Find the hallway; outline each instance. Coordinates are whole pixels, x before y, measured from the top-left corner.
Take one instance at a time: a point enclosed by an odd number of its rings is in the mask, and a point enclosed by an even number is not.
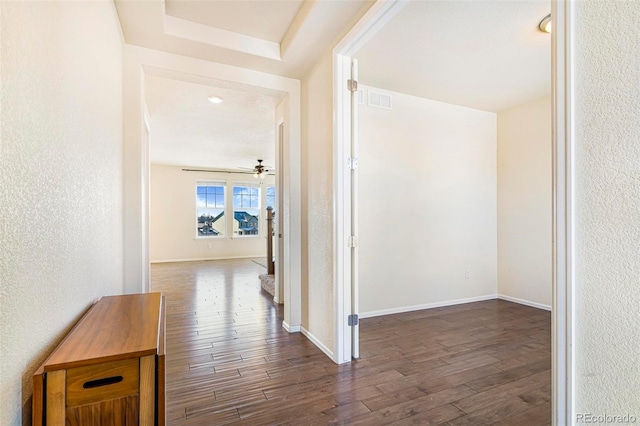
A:
[[[249,260],[235,260],[156,264],[152,265],[152,290],[166,294],[167,318],[167,416],[169,425],[272,424],[434,424],[467,425],[497,424],[550,425],[550,312],[495,300],[368,319],[361,321],[361,359],[350,364],[337,366],[300,333],[290,334],[281,328],[282,307],[273,304],[269,295],[260,289],[258,276],[265,268]]]

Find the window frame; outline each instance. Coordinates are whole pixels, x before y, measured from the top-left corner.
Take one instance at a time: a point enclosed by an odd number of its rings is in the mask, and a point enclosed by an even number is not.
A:
[[[262,199],[261,183],[253,183],[241,181],[236,181],[230,183],[230,195],[231,201],[230,206],[232,215],[231,216],[233,221],[230,226],[231,230],[230,235],[232,239],[239,238],[239,239],[248,238],[259,238],[263,231],[263,227],[261,223],[262,215],[261,209]],[[258,213],[255,217],[257,218],[257,232],[254,234],[241,235],[235,233],[235,216],[236,210],[243,210],[241,209],[254,210]],[[235,208],[235,188],[244,188],[255,189],[257,192],[256,197],[257,203],[257,207],[243,207]],[[251,193],[249,196],[253,196]]]
[[[214,180],[197,180],[195,183],[195,223],[196,227],[195,232],[195,239],[227,239],[228,235],[228,224],[226,220],[228,217],[227,211],[228,201],[227,189],[228,185],[226,181]],[[201,235],[198,230],[199,216],[198,212],[202,210],[222,210],[224,217],[224,225],[219,235]],[[223,207],[214,207],[210,208],[208,207],[200,208],[198,204],[199,187],[218,187],[222,188]]]

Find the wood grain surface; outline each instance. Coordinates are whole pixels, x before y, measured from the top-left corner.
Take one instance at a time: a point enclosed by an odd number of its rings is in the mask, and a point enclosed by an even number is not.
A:
[[[47,375],[46,382],[47,391],[46,394],[46,425],[63,425],[65,421],[65,394],[66,370],[61,370],[52,372]]]
[[[76,407],[66,409],[66,426],[138,426],[139,422],[138,413],[138,395],[133,395],[128,397],[113,399]]]
[[[104,362],[158,354],[159,318],[161,297],[160,293],[149,293],[132,295],[103,297],[94,305],[44,363],[44,371],[48,372],[61,369],[67,369],[92,364],[97,361]]]
[[[71,407],[89,404],[106,400],[120,398],[132,395],[138,395],[139,383],[139,361],[136,357],[131,359],[116,361],[93,365],[80,367],[67,370],[67,378],[66,403],[67,407]],[[113,377],[122,377],[120,382],[95,387],[85,388],[87,382],[103,379]]]
[[[300,333],[289,334],[282,328],[283,308],[261,289],[258,277],[265,269],[247,259],[152,265],[152,289],[166,294],[166,362],[167,424],[174,426],[191,425],[322,425],[333,424],[356,425],[486,425],[545,426],[551,424],[551,328],[549,312],[500,300],[494,300],[365,319],[361,320],[361,359],[338,366]]]

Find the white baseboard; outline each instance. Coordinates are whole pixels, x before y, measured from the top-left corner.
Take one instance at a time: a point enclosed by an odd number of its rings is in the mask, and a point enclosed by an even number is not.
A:
[[[150,262],[151,264],[162,263],[187,262],[199,261],[220,260],[248,259],[264,257],[266,255],[250,255],[244,256],[229,256],[217,257],[195,258],[176,259],[156,260],[151,260]]]
[[[499,299],[508,301],[528,306],[549,311],[553,310],[552,309],[550,305],[547,305],[539,303],[513,297],[500,294],[498,296]]]
[[[494,293],[489,295],[480,296],[469,298],[459,299],[439,302],[395,308],[366,312],[362,312],[359,314],[359,318],[366,318],[408,312],[427,309],[457,305],[462,304],[496,299],[498,296]]]
[[[299,332],[301,331],[301,327],[300,325],[296,326],[292,326],[290,325],[284,321],[282,322],[282,326],[287,332],[292,333]]]
[[[304,336],[305,336],[316,346],[332,360],[334,359],[334,355],[333,351],[330,350],[311,333],[303,327],[301,327],[301,331]]]

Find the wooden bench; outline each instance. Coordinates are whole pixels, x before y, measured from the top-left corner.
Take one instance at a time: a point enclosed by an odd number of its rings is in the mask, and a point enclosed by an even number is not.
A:
[[[84,426],[115,425],[165,426],[165,333],[164,328],[165,314],[164,299],[160,293],[140,294],[103,297],[95,303],[35,373],[33,379],[33,426],[80,425]]]

